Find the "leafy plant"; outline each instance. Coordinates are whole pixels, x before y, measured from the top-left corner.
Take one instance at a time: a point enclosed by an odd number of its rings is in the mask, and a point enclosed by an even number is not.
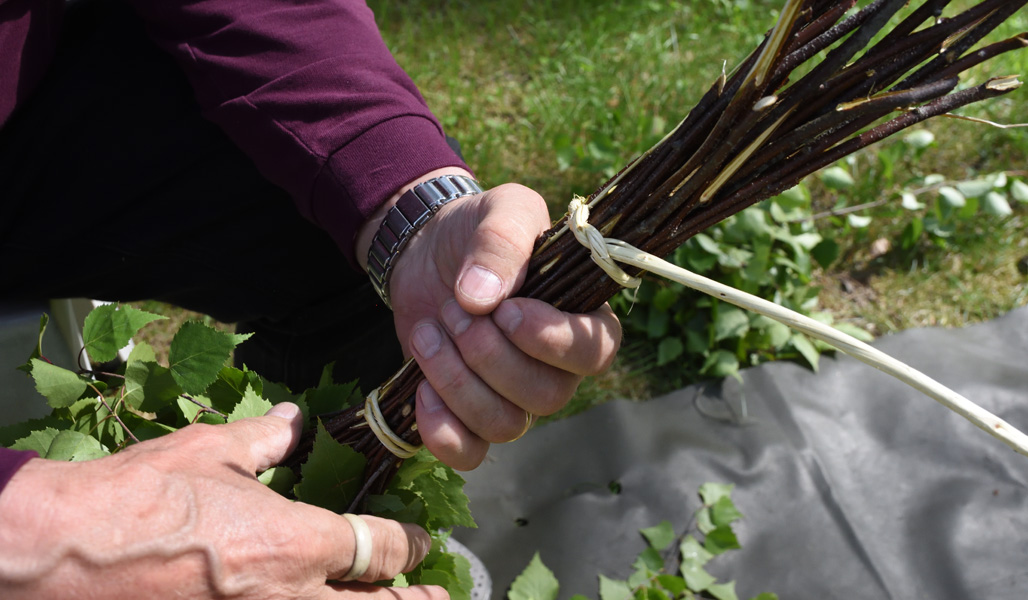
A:
[[[297,394],[249,370],[225,366],[234,348],[250,336],[220,331],[198,322],[187,322],[178,330],[170,344],[168,364],[158,364],[153,348],[143,342],[135,345],[126,362],[110,372],[65,369],[53,364],[44,356],[42,344],[49,317],[42,315],[38,341],[22,370],[32,376],[36,387],[53,411],[47,416],[0,429],[0,446],[35,451],[47,459],[79,461],[101,458],[140,441],[164,435],[195,422],[218,424],[265,414],[274,404],[287,401],[300,405],[308,428],[316,428],[312,450],[297,473],[286,467],[271,468],[258,476],[260,481],[284,496],[341,513],[347,511],[360,490],[365,457],[330,437],[318,419],[309,416],[336,412],[364,399],[356,381],[340,385],[331,380],[331,365],[327,366],[318,386]],[[420,525],[433,534],[433,549],[415,571],[399,577],[397,584],[429,583],[445,586],[453,599],[469,599],[471,590],[470,565],[465,558],[445,552],[445,542],[453,526],[475,527],[463,489],[464,479],[424,450],[404,463],[384,494],[369,498],[367,512]],[[83,351],[96,365],[112,360],[143,325],[164,317],[123,305],[105,305],[94,310],[85,318]]]
[[[781,358],[800,358],[817,370],[820,353],[829,347],[777,322],[672,283],[647,280],[637,294],[625,291],[612,301],[629,334],[639,335],[656,348],[656,365],[665,367],[674,384],[699,378],[738,377],[739,369]],[[811,195],[803,183],[778,196],[747,209],[697,235],[676,250],[669,260],[677,265],[752,294],[769,299],[798,312],[831,322],[830,315],[816,312],[818,288],[811,284],[814,257],[835,251],[807,218],[811,212]],[[871,337],[864,331],[842,322],[835,326],[865,341]]]
[[[960,180],[937,173],[921,173],[918,166],[925,152],[936,145],[934,136],[928,129],[917,129],[876,153],[847,159],[820,173],[820,181],[829,191],[835,202],[827,211],[806,218],[825,217],[828,223],[819,230],[837,246],[853,245],[867,242],[867,232],[875,219],[892,221],[894,229],[900,229],[899,247],[908,252],[923,243],[952,248],[952,241],[959,224],[981,217],[1002,219],[1013,215],[1012,203],[1028,203],[1028,185],[1022,179],[1008,176],[1004,171],[972,175]],[[826,267],[837,258],[836,254],[818,261]]]
[[[731,499],[732,484],[705,483],[700,487],[699,494],[703,503],[694,516],[692,523],[682,535],[678,536],[669,520],[639,531],[647,543],[632,565],[633,573],[625,581],[599,575],[599,600],[694,600],[698,599],[737,600],[734,581],[720,582],[705,569],[716,556],[742,547],[731,525],[743,517]],[[537,553],[526,568],[513,582],[507,596],[508,600],[557,600],[560,582]],[[763,592],[752,600],[777,600],[777,595]],[[587,600],[587,596],[575,595],[571,600]],[[694,524],[697,534],[688,533]]]

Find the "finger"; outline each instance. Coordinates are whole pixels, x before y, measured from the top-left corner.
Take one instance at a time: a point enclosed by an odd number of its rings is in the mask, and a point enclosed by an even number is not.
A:
[[[473,317],[462,310],[456,301],[450,301],[441,311],[443,320],[466,365],[496,394],[535,415],[549,415],[561,409],[574,392],[581,380],[581,376],[545,363],[525,353],[507,338],[494,320],[487,317]],[[509,428],[524,431],[524,416],[515,413]],[[509,306],[506,300],[498,310]],[[554,310],[559,315],[565,314]]]
[[[220,432],[228,434],[237,448],[228,450],[229,455],[235,460],[241,460],[241,466],[249,472],[256,473],[267,469],[281,462],[292,452],[300,438],[302,427],[302,416],[298,406],[292,403],[281,403],[274,407],[264,416],[243,419],[217,428]]]
[[[523,298],[513,298],[503,302],[492,315],[493,320],[504,333],[520,350],[544,363],[580,375],[594,375],[604,372],[614,359],[622,337],[621,323],[607,304],[588,314],[565,313],[544,302]]]
[[[454,293],[464,309],[473,314],[485,314],[493,310],[500,301],[520,286],[536,239],[549,225],[548,211],[542,198],[531,189],[515,184],[507,184],[488,191],[479,198],[480,220],[470,240],[465,259],[458,273]]]
[[[490,444],[469,430],[446,405],[443,400],[427,381],[419,385],[417,392],[416,415],[418,428],[422,441],[431,453],[444,463],[457,470],[469,471],[477,467],[484,460]]]
[[[427,380],[457,418],[464,423],[471,432],[488,442],[507,442],[521,435],[522,427],[516,424],[524,421],[523,410],[498,395],[470,369],[453,343],[435,320],[427,319],[419,322],[412,331],[410,345],[414,351],[414,356]]]
[[[406,588],[377,586],[369,584],[342,584],[333,582],[323,587],[316,596],[317,600],[353,600],[355,593],[359,593],[361,599],[380,600],[449,600],[450,596],[443,587],[435,586],[419,585]]]
[[[370,561],[365,572],[357,580],[370,583],[391,579],[400,573],[410,571],[422,561],[431,547],[431,540],[427,532],[419,526],[366,515],[360,517],[366,523],[371,535]],[[317,554],[313,560],[325,566],[326,579],[335,580],[343,579],[352,567],[357,553],[358,538],[351,523],[342,516],[304,504],[313,510],[310,517],[323,521],[318,529],[328,535],[319,536],[323,543],[314,547]]]

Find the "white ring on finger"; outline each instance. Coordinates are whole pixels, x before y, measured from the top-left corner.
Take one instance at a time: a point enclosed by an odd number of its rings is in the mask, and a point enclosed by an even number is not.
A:
[[[350,524],[355,537],[354,558],[350,570],[342,577],[341,581],[351,581],[356,580],[363,576],[370,566],[373,542],[371,532],[366,522],[360,515],[346,513],[342,515]]]

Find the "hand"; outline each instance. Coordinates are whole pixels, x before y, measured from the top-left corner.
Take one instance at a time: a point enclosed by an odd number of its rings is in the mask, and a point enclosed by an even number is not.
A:
[[[442,461],[458,469],[471,469],[481,464],[490,443],[513,441],[525,432],[533,415],[548,415],[560,409],[570,399],[584,375],[598,374],[610,366],[620,342],[621,328],[609,306],[587,315],[564,313],[541,301],[509,297],[522,285],[535,240],[551,224],[543,198],[524,186],[509,184],[446,205],[412,240],[396,261],[390,283],[396,330],[408,356],[413,354],[427,380],[417,391],[417,427],[426,446]]]
[[[364,516],[373,536],[371,565],[359,583],[326,583],[347,573],[354,559],[355,536],[348,520],[329,511],[285,499],[256,481],[255,475],[286,457],[299,438],[301,419],[295,404],[280,404],[265,416],[219,426],[192,425],[167,436],[135,445],[117,454],[95,461],[72,463],[33,459],[18,471],[0,496],[0,593],[5,599],[162,598],[320,599],[337,598],[443,599],[447,593],[438,587],[382,588],[368,585],[410,569],[420,562],[431,544],[427,534],[417,526]]]

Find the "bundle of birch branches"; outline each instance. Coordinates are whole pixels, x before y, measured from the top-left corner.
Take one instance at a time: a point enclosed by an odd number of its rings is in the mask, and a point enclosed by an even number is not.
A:
[[[963,106],[1012,92],[1021,85],[1015,76],[998,77],[970,87],[961,87],[959,75],[999,54],[1028,46],[1028,33],[978,48],[982,39],[1025,5],[1028,0],[986,0],[952,16],[942,16],[949,0],[926,0],[900,20],[896,14],[908,3],[904,0],[876,0],[858,9],[858,1],[787,0],[776,25],[757,48],[731,73],[723,73],[674,131],[598,189],[587,201],[591,223],[606,237],[616,238],[656,256],[667,255],[695,234],[748,207],[796,185],[802,178],[852,153],[932,117],[944,115]],[[420,446],[413,409],[416,389],[423,377],[415,363],[410,362],[374,393],[379,425],[368,426],[369,405],[357,406],[322,422],[334,438],[367,456],[365,493],[381,489],[402,460],[403,450]],[[539,239],[520,295],[544,300],[565,311],[587,312],[598,308],[622,287],[592,261],[589,250],[572,235],[565,216]],[[384,440],[378,430],[384,425],[393,441]],[[310,450],[310,440],[298,450],[301,456]]]

